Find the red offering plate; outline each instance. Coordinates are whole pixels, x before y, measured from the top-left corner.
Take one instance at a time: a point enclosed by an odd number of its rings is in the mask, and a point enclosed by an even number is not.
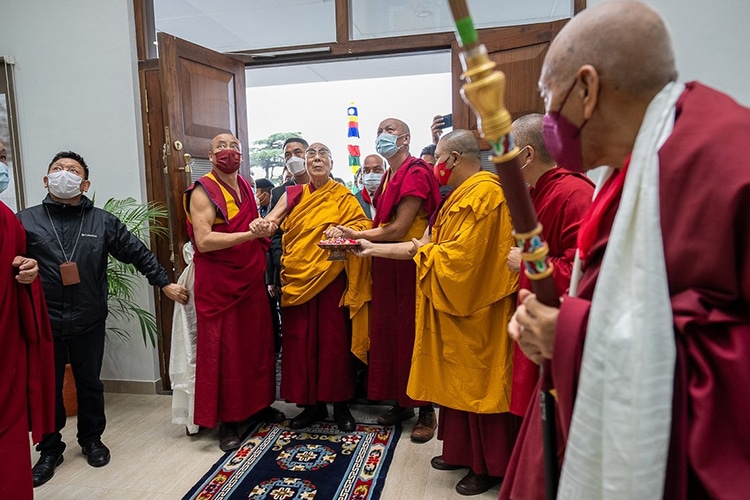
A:
[[[334,238],[326,240],[322,240],[317,244],[321,248],[331,252],[327,260],[335,261],[347,259],[347,250],[361,246],[356,240],[345,238]]]

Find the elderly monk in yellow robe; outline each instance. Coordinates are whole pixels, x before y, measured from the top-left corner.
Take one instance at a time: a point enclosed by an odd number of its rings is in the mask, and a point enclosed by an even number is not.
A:
[[[326,402],[334,402],[334,419],[342,431],[353,431],[356,425],[346,403],[354,395],[355,383],[354,359],[351,353],[352,327],[367,329],[368,303],[370,299],[369,263],[349,254],[346,261],[328,261],[329,251],[319,248],[318,243],[331,235],[330,229],[341,224],[359,231],[371,225],[354,195],[344,186],[330,178],[332,163],[331,152],[323,143],[312,143],[305,152],[307,168],[311,180],[309,184],[289,186],[265,221],[259,219],[251,229],[267,232],[273,230],[283,221],[281,272],[282,291],[281,302],[283,324],[281,397],[304,407],[303,411],[291,420],[291,429],[302,429],[328,416]]]
[[[437,145],[434,172],[442,184],[450,185],[453,189],[431,221],[422,239],[393,245],[372,244],[363,239],[360,254],[399,259],[413,258],[417,265],[416,337],[407,393],[411,398],[435,402],[441,405],[438,437],[443,440],[443,454],[433,458],[430,464],[439,471],[469,467],[469,473],[457,483],[456,490],[463,495],[479,494],[498,484],[504,474],[520,425],[520,418],[509,413],[513,346],[507,335],[507,321],[514,312],[519,275],[506,267],[504,259],[513,244],[510,217],[501,186],[495,175],[480,170],[479,142],[470,131],[456,130],[444,136]]]

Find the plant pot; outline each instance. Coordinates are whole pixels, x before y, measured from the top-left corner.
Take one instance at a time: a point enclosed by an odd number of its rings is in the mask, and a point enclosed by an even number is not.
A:
[[[78,404],[77,401],[77,393],[72,368],[70,364],[66,364],[63,385],[63,401],[66,411],[66,417],[77,415]]]

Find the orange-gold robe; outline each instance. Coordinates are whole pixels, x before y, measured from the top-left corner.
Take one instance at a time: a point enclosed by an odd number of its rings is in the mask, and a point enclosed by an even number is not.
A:
[[[400,406],[411,407],[426,404],[408,397],[406,391],[414,345],[416,290],[416,271],[414,262],[381,258],[373,258],[372,296],[369,355],[368,364],[368,398],[374,400],[396,400]],[[413,238],[421,238],[433,213],[441,200],[438,185],[430,167],[420,159],[409,157],[392,176],[390,171],[375,194],[376,217],[373,222],[374,227],[384,226],[392,222],[398,205],[405,197],[412,196],[423,200],[422,206],[406,234],[400,241],[409,241]]]
[[[513,243],[510,217],[501,186],[496,176],[487,172],[480,172],[473,175],[456,188],[444,202],[431,229],[431,241],[419,249],[414,258],[417,268],[416,340],[407,392],[410,397],[435,402],[448,409],[445,414],[452,424],[441,432],[445,447],[452,455],[442,457],[449,463],[470,466],[475,473],[503,476],[518,429],[518,417],[509,414],[513,344],[507,333],[508,322],[515,308],[518,274],[507,269],[506,258]]]
[[[287,190],[287,215],[282,225],[284,233],[282,240],[283,251],[281,262],[283,338],[281,397],[296,404],[309,405],[319,402],[345,401],[353,396],[355,379],[352,351],[352,325],[360,338],[366,337],[368,308],[370,297],[369,259],[362,259],[351,254],[346,261],[329,261],[329,251],[321,249],[318,244],[324,237],[323,232],[331,226],[343,225],[359,231],[371,226],[359,203],[347,188],[332,180],[317,189],[311,184]]]

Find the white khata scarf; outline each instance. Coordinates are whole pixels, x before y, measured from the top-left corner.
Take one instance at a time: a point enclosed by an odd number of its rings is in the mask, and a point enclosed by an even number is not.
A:
[[[671,133],[674,125],[675,105],[684,88],[684,84],[671,82],[657,94],[649,105],[634,145],[620,203],[611,232],[592,301],[577,394],[558,495],[558,499],[622,499],[643,500],[662,499],[670,434],[675,353],[673,322],[667,279],[660,221],[658,151]]]

